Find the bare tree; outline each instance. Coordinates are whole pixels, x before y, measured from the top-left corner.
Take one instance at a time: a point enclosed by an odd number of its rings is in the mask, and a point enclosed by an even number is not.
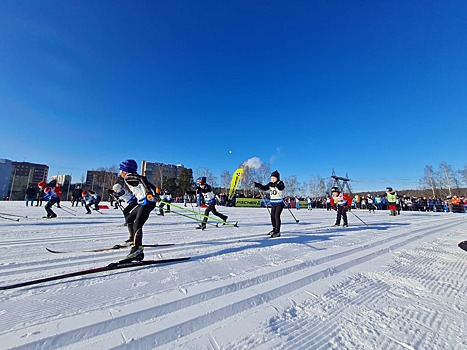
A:
[[[313,198],[324,197],[326,196],[326,188],[325,179],[320,177],[321,176],[315,176],[310,179],[309,187],[311,195]]]
[[[431,189],[433,197],[434,198],[436,198],[437,185],[436,174],[432,166],[431,166],[426,165],[424,169],[424,176],[420,180],[420,184],[423,188],[427,188]]]
[[[206,177],[206,179],[207,183],[211,185],[213,188],[218,186],[217,182],[217,178],[208,168],[204,167],[202,168],[198,168],[196,171],[196,177]]]
[[[230,184],[232,180],[232,175],[228,170],[224,170],[221,174],[220,176],[221,186],[222,186],[224,190],[228,191],[230,187]]]
[[[254,187],[252,183],[254,178],[254,169],[247,166],[243,165],[243,171],[241,179],[241,185],[243,189],[246,196],[248,196],[249,191],[254,189]]]
[[[462,182],[467,185],[467,164],[463,169],[459,170],[459,174]]]
[[[264,183],[269,182],[270,179],[271,169],[270,165],[266,163],[263,163],[260,167],[257,172],[259,182]]]
[[[294,196],[298,194],[298,189],[299,187],[297,177],[296,175],[292,175],[290,176],[285,178],[283,181],[285,185],[285,188],[287,195],[292,196]]]
[[[442,186],[443,188],[447,188],[449,196],[452,196],[452,189],[456,187],[457,186],[458,188],[458,181],[456,178],[455,173],[450,165],[444,162],[440,164],[439,169],[440,167],[439,174],[439,183],[443,185]]]

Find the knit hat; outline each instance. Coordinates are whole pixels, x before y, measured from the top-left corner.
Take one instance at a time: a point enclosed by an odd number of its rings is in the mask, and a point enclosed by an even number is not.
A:
[[[119,170],[121,170],[127,173],[133,173],[137,172],[137,168],[138,168],[136,161],[132,159],[130,159],[123,161],[119,166]]]
[[[271,173],[271,177],[276,177],[278,181],[279,179],[280,181],[280,175],[278,171],[276,170]]]
[[[39,187],[47,187],[47,183],[44,181],[40,181],[38,184]]]

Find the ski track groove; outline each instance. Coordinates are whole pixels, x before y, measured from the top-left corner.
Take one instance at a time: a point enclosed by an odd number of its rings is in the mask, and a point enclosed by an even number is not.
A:
[[[279,266],[270,266],[273,270],[256,277],[210,289],[180,300],[156,306],[122,316],[113,315],[111,320],[105,320],[63,333],[58,338],[48,337],[24,345],[24,348],[58,348],[89,340],[90,344],[99,338],[112,336],[116,333],[121,334],[133,325],[142,323],[149,326],[157,322],[157,318],[205,303],[214,299],[219,299],[223,305],[205,314],[165,329],[153,332],[139,338],[137,344],[131,341],[117,345],[115,349],[152,348],[154,339],[158,340],[157,345],[164,345],[178,339],[173,337],[174,332],[182,337],[222,320],[233,316],[274,299],[282,297],[293,290],[306,287],[312,282],[338,274],[351,268],[435,233],[438,227],[446,227],[444,222],[429,229],[422,228],[380,239],[360,247],[307,262],[301,262],[286,268]],[[343,294],[350,292],[357,292],[357,298],[351,299],[353,304],[350,309],[354,309],[365,303],[374,303],[389,291],[389,287],[383,283],[377,284],[370,280],[364,281],[368,284],[363,287],[360,280],[355,280],[353,284],[339,286],[323,296],[318,305],[309,304],[310,307],[319,307],[327,312],[327,319],[315,318],[313,322],[304,321],[301,328],[291,324],[288,318],[272,320],[268,327],[275,333],[281,333],[281,329],[288,330],[289,338],[294,340],[282,349],[318,349],[326,345],[339,334],[338,319],[351,314],[353,310],[342,312],[342,308],[347,305],[350,297]],[[260,286],[297,272],[307,276],[286,282],[261,294],[224,305],[223,299],[229,299],[230,294],[252,287],[262,291]],[[420,268],[411,267],[412,261],[400,270],[395,267],[392,272],[418,279],[422,281],[429,275]],[[441,295],[445,295],[446,289],[436,281],[429,281],[425,287]],[[255,343],[253,335],[226,349],[242,348],[240,344],[249,346]],[[322,265],[330,264],[336,260],[349,258],[347,261],[330,266],[306,275],[307,270],[313,270]],[[434,325],[438,315],[423,314],[419,313],[416,318],[430,320],[428,326]],[[398,348],[395,342],[385,337],[388,349]],[[85,294],[80,297],[73,297],[83,303],[89,302],[89,295]],[[457,265],[461,270],[461,264],[452,262],[447,265],[451,268]],[[429,259],[419,256],[416,260],[420,263]],[[61,302],[61,308],[67,308],[71,305]],[[408,320],[413,311],[405,310]],[[102,284],[101,287],[111,290],[107,284]],[[257,304],[258,296],[262,296],[262,302]],[[41,310],[43,306],[38,305],[36,311]],[[453,227],[460,223],[447,224]],[[390,245],[385,248],[377,248],[384,245]],[[46,305],[46,299],[40,300]]]

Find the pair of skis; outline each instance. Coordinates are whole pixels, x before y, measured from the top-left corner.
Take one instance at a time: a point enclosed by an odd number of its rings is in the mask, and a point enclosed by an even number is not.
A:
[[[95,249],[87,250],[83,250],[80,252],[102,252],[121,249],[127,248],[131,247],[127,245],[119,245],[117,244],[112,247],[108,247]],[[157,248],[162,247],[167,247],[174,246],[174,244],[173,243],[169,243],[167,244],[161,244],[147,245],[143,245],[143,247]],[[66,251],[54,250],[46,247],[46,250],[50,252],[51,253],[57,254],[72,253],[76,251]]]
[[[192,257],[183,257],[179,258],[175,258],[156,260],[151,260],[135,261],[125,262],[124,260],[104,266],[100,267],[83,270],[69,273],[61,274],[49,277],[22,282],[8,285],[0,286],[0,290],[6,290],[33,285],[39,284],[47,282],[65,279],[73,277],[81,276],[103,272],[138,267],[150,266],[154,265],[170,263],[175,263],[189,260]]]

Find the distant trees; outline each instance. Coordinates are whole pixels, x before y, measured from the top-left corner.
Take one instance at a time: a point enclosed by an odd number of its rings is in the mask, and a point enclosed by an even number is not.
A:
[[[419,180],[420,188],[429,189],[433,197],[443,197],[456,195],[461,183],[467,184],[467,166],[465,166],[463,170],[455,171],[452,166],[444,162],[439,165],[437,170],[433,169],[433,166],[429,165],[425,166],[423,177]]]

